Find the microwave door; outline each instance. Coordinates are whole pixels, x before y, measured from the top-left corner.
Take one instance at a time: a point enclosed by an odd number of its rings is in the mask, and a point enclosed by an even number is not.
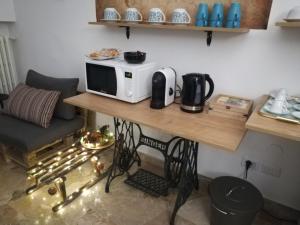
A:
[[[107,95],[117,96],[117,74],[118,74],[114,67],[99,65],[88,63],[86,63],[87,89],[94,92],[98,92]]]

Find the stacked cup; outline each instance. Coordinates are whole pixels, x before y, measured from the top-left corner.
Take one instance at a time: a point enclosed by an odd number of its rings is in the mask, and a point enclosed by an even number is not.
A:
[[[209,17],[209,13],[208,4],[204,3],[200,3],[202,4],[199,4],[198,10],[196,18],[196,26],[205,27],[209,25],[211,27],[223,27],[224,23],[224,5],[221,3],[214,3],[212,11]],[[226,22],[226,28],[240,28],[241,20],[241,7],[240,3],[236,2],[232,3],[229,9]]]
[[[215,3],[213,7],[213,10],[211,14],[209,23],[210,27],[223,27],[224,11],[224,5],[221,3]]]
[[[236,3],[232,3],[228,13],[226,25],[226,28],[240,28],[241,20],[241,8],[240,3],[234,2]]]
[[[196,26],[204,27],[208,26],[208,19],[209,15],[208,4],[204,3],[200,3],[202,4],[199,4],[198,11],[196,18]]]

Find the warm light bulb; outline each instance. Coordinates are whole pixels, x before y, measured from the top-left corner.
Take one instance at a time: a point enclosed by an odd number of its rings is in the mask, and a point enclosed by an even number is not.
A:
[[[91,159],[91,162],[95,162],[99,159],[98,158],[97,156],[93,156]]]
[[[61,178],[57,178],[53,181],[56,183],[63,183],[63,179]]]

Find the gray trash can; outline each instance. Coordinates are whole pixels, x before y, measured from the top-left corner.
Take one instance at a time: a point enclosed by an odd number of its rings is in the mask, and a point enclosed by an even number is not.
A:
[[[209,190],[210,195],[211,199],[211,225],[251,225],[255,218],[257,213],[263,206],[263,199],[262,195],[257,188],[248,182],[239,178],[226,176],[227,177],[221,177],[214,179],[210,185]]]

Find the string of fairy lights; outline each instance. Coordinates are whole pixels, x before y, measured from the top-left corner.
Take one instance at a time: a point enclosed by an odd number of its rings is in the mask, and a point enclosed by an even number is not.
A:
[[[55,212],[61,212],[64,206],[69,204],[81,195],[85,196],[89,188],[93,187],[93,186],[107,175],[108,170],[104,171],[104,163],[102,163],[97,155],[107,149],[114,144],[114,136],[112,132],[107,132],[101,144],[97,143],[82,143],[83,138],[91,134],[88,132],[81,140],[73,144],[71,147],[63,149],[52,156],[40,162],[34,167],[30,169],[27,173],[28,174],[27,179],[32,185],[25,192],[33,198],[32,193],[47,185],[53,185],[48,190],[49,195],[55,195],[62,200],[54,205],[52,209]],[[71,194],[67,196],[66,183],[66,175],[71,171],[75,169],[81,170],[83,164],[88,161],[91,161],[95,176],[86,183]],[[46,201],[45,196],[41,200]]]

